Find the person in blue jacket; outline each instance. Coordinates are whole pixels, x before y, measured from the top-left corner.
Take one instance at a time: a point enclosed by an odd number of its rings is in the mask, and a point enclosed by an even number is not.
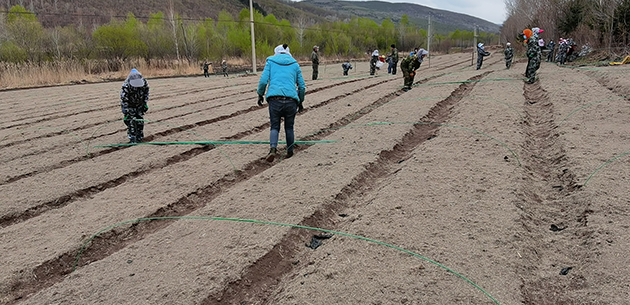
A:
[[[287,44],[277,46],[274,50],[275,55],[267,58],[265,66],[260,78],[257,91],[258,95],[258,105],[263,106],[265,91],[266,93],[266,99],[269,106],[269,112],[271,129],[270,134],[270,148],[269,152],[265,158],[267,162],[272,162],[276,158],[281,118],[284,119],[284,126],[287,145],[286,158],[292,157],[294,149],[294,124],[296,113],[303,111],[303,104],[305,93],[305,83],[299,66],[297,62],[291,55]]]

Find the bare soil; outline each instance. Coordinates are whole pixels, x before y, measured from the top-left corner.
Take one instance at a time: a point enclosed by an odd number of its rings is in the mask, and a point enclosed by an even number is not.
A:
[[[630,147],[628,131],[630,90],[629,67],[565,67],[543,62],[537,83],[523,83],[526,62],[518,61],[507,71],[499,55],[488,56],[481,70],[475,70],[467,53],[436,56],[422,64],[412,91],[402,92],[402,74],[369,76],[367,62],[357,62],[346,78],[339,64],[320,66],[320,79],[311,81],[311,67],[303,66],[307,87],[305,110],[296,117],[296,138],[308,141],[333,141],[299,146],[290,160],[282,156],[271,164],[263,160],[269,148],[264,144],[100,146],[127,142],[118,101],[120,82],[0,92],[0,304],[537,304],[627,304],[630,297],[630,195],[628,191]],[[268,109],[256,105],[257,76],[234,75],[226,78],[220,76],[150,79],[151,95],[145,130],[146,142],[235,141],[269,141]],[[319,235],[326,234],[318,247],[306,247]]]

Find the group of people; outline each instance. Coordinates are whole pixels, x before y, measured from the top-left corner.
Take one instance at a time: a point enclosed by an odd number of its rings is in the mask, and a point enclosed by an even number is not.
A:
[[[212,64],[213,63],[209,62],[207,60],[202,64],[202,68],[204,75],[206,78],[210,76],[209,69],[209,68]],[[221,65],[222,69],[222,73],[224,77],[228,77],[228,67],[227,62],[226,60],[222,60],[222,64]]]
[[[258,98],[257,105],[262,106],[265,101],[269,104],[270,134],[270,148],[265,160],[272,163],[278,154],[278,142],[281,122],[283,121],[287,146],[285,158],[290,158],[294,155],[295,142],[294,129],[295,115],[304,109],[305,84],[299,64],[292,56],[287,44],[276,46],[273,56],[268,57],[259,81],[257,90]],[[121,91],[121,106],[130,143],[139,143],[143,141],[144,114],[148,111],[149,87],[147,82],[137,69],[133,69],[124,82]],[[542,54],[540,45],[539,36],[544,30],[537,28],[524,31],[524,37],[527,44],[527,51],[528,63],[526,71],[527,83],[533,83],[536,78],[536,72],[539,68]],[[417,48],[399,62],[404,78],[404,84],[403,91],[408,91],[412,88],[414,76],[429,52],[423,49]],[[388,73],[396,75],[399,56],[396,46],[392,43],[391,51],[384,60],[388,63]],[[311,55],[311,60],[313,69],[312,76],[313,81],[318,78],[319,55],[319,46],[314,46]],[[477,48],[477,69],[482,68],[483,58],[491,54],[485,50],[483,43],[478,43]],[[510,69],[514,54],[514,50],[508,41],[504,54],[506,68]],[[382,59],[377,50],[373,50],[370,62],[370,75],[374,75],[377,68],[377,62]],[[348,62],[344,62],[342,66],[344,75],[348,75],[348,71],[354,67]],[[560,39],[559,53],[564,54],[568,41]],[[205,61],[202,68],[205,77],[209,77],[208,67],[212,64]],[[223,75],[227,77],[227,62],[222,60]],[[553,40],[547,47],[553,51]]]

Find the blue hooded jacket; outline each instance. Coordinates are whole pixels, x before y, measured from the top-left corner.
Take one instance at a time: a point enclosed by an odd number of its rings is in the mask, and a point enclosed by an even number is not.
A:
[[[267,58],[265,67],[259,82],[257,92],[260,95],[264,95],[268,84],[268,88],[266,97],[281,96],[292,98],[296,100],[300,104],[304,101],[305,89],[305,83],[298,63],[291,55],[285,54],[279,54]]]

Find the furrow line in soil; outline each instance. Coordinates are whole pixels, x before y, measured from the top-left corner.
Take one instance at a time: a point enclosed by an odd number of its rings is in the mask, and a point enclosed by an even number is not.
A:
[[[79,156],[74,158],[61,161],[56,164],[47,166],[30,172],[10,177],[0,183],[0,185],[3,185],[15,182],[25,178],[44,173],[71,165],[92,158],[98,157],[104,155],[129,147],[122,147],[114,147],[93,153],[89,156]],[[246,109],[237,111],[230,114],[206,120],[172,128],[145,137],[145,142],[150,142],[156,139],[178,133],[184,132],[192,128],[204,126],[236,117],[243,114],[258,110],[260,106],[252,106]],[[386,82],[394,80],[393,79],[370,85],[347,94],[339,96],[324,102],[311,106],[311,108],[317,108],[328,104],[347,96]],[[225,137],[224,140],[235,140],[258,131],[259,130],[268,127],[268,123],[247,131],[229,137]],[[337,86],[354,82],[358,80],[354,80],[343,83],[327,86],[320,88],[316,88],[310,92],[313,93],[336,87]],[[20,156],[22,157],[36,155],[33,153]],[[38,151],[45,154],[49,149]],[[243,99],[236,102],[244,101],[247,99]],[[176,118],[181,116],[175,116],[170,118]],[[207,109],[211,109],[217,106],[214,106]],[[0,224],[3,222],[0,218]],[[99,137],[89,138],[94,139]]]
[[[439,102],[419,121],[435,123],[436,124],[416,124],[404,135],[403,139],[390,150],[384,150],[380,152],[376,161],[365,166],[364,171],[358,175],[336,195],[332,201],[321,206],[308,217],[303,220],[299,225],[334,230],[335,224],[332,220],[338,212],[348,208],[356,198],[372,191],[375,185],[392,174],[392,168],[402,160],[408,159],[414,150],[420,145],[436,135],[440,128],[438,124],[446,122],[449,118],[453,107],[470,93],[477,82],[471,82],[462,84],[445,99]],[[201,304],[207,305],[230,304],[268,304],[272,298],[272,294],[278,286],[283,276],[291,272],[295,267],[292,261],[285,258],[298,256],[304,248],[303,241],[308,240],[313,232],[295,228],[291,228],[281,241],[274,246],[270,251],[244,270],[241,278],[227,284],[223,291],[208,296]],[[381,98],[377,103],[386,104],[397,96],[393,93]],[[487,72],[471,78],[472,81],[481,79],[492,72]]]
[[[0,228],[6,227],[32,218],[40,215],[48,210],[61,208],[74,201],[91,196],[103,191],[119,185],[129,180],[152,172],[176,163],[188,160],[216,147],[205,145],[204,146],[191,149],[184,152],[166,159],[147,168],[142,168],[119,177],[105,182],[78,190],[30,208],[27,210],[16,214],[4,215],[0,217]],[[235,117],[244,113],[254,111],[260,108],[259,106],[251,106],[250,108],[238,111],[231,114],[187,125],[180,128],[172,128],[145,138],[148,142],[157,138],[167,136],[190,128],[202,126]],[[0,185],[8,184],[31,176],[45,173],[77,163],[85,161],[90,159],[83,157],[79,157],[69,160],[65,160],[54,165],[49,166],[41,170],[18,176],[12,177]],[[340,95],[310,107],[316,108],[332,103],[350,95],[366,90],[375,86],[397,80],[395,79],[389,79]],[[249,130],[241,132],[227,138],[230,140],[237,140],[269,127],[269,123],[267,122]],[[128,146],[110,148],[94,153],[91,158],[101,157],[119,150],[129,148]],[[308,111],[306,108],[304,112]]]
[[[629,101],[630,101],[630,90],[627,88],[623,88],[619,85],[615,85],[609,80],[607,75],[602,75],[601,72],[597,73],[593,72],[591,73],[587,73],[590,77],[595,79],[600,85],[606,88],[617,95]]]
[[[78,115],[115,109],[120,108],[120,105],[115,105],[113,106],[108,106],[77,112],[66,114],[68,113],[57,112],[62,114],[55,115],[43,118],[33,122],[27,122],[9,126],[3,129],[30,125],[52,120]],[[10,143],[4,144],[0,148],[9,147],[18,144],[24,143],[34,139],[45,138],[64,134],[70,131],[76,131],[109,123],[106,121],[101,121],[99,122],[91,123],[68,130],[58,131]],[[167,111],[181,107],[189,106],[214,100],[242,94],[242,92],[236,92],[231,94],[211,99],[203,99],[163,108],[152,112],[157,113]]]
[[[259,159],[246,164],[242,170],[228,174],[211,184],[196,190],[186,195],[169,205],[145,217],[171,217],[187,215],[208,204],[215,198],[235,185],[257,175],[270,167],[269,162]],[[139,241],[152,234],[172,224],[175,220],[147,221],[134,224],[126,228],[121,227],[102,234],[92,240],[90,245],[82,252],[81,257],[76,266],[81,267],[105,258],[119,250]],[[47,288],[63,280],[64,276],[73,271],[76,259],[81,247],[78,247],[40,265],[34,268],[32,272],[35,275],[28,280],[17,281],[12,284],[10,298],[14,300],[8,304],[14,304],[29,295]],[[356,112],[346,116],[333,123],[327,128],[305,139],[314,141],[326,137],[336,131],[330,128],[346,126],[390,101],[396,96],[395,92],[388,94]],[[64,196],[68,200],[61,205],[67,205],[71,201],[86,197],[115,186],[146,173],[146,172],[131,173],[112,181],[106,182],[112,185],[95,186],[77,192],[72,195]],[[151,169],[159,169],[190,158],[212,149],[212,147],[200,147],[171,158],[167,161]],[[18,219],[0,221],[0,227],[4,227],[36,216],[51,208],[58,208],[62,206],[58,204],[54,206],[41,207],[37,214],[25,215]],[[377,85],[399,80],[389,79],[354,91],[354,93],[361,92]],[[423,83],[440,76],[431,76],[417,83]],[[330,100],[338,100],[350,94],[343,94]],[[268,127],[268,123],[255,129]],[[299,147],[295,150],[304,150],[309,148]],[[328,100],[322,103],[330,103]]]
[[[21,118],[5,122],[8,123],[31,119],[40,118],[39,120],[33,122],[21,123],[0,128],[0,130],[32,124],[54,119],[60,117],[59,114],[63,117],[85,113],[104,110],[104,109],[117,108],[116,106],[109,106],[104,108],[90,109],[85,111],[67,114],[64,114],[64,111],[49,112],[45,114],[29,117]],[[170,91],[164,94],[151,96],[151,101],[159,100],[179,96],[214,90],[234,87],[234,84],[229,86],[223,86],[211,88],[197,89],[194,90]],[[100,99],[102,97],[95,97],[87,100],[83,99],[78,101],[66,102],[59,102],[55,104],[46,105],[47,108],[53,108],[60,105],[74,104],[78,102],[83,102]],[[24,112],[30,112],[34,110],[41,111],[41,107],[22,110]],[[52,115],[58,115],[53,117],[48,117]],[[246,83],[242,85],[248,85]]]
[[[0,145],[0,149],[7,147],[28,142],[35,139],[48,138],[55,136],[63,135],[69,132],[73,132],[110,123],[107,121],[99,121],[67,130],[57,131],[22,140]],[[154,113],[158,113],[196,104],[204,103],[224,98],[244,94],[240,91],[215,98],[198,100],[195,101],[163,108],[151,112]],[[94,112],[101,111],[108,109],[112,109],[119,108],[119,105],[114,105],[82,112],[60,115],[43,119],[39,121],[21,124],[8,127],[2,129],[25,125],[35,124],[54,119],[65,118],[69,116]],[[352,83],[367,79],[365,78],[359,78],[342,82],[313,89],[306,92],[306,95],[333,88],[338,86]],[[209,108],[196,111],[196,112],[211,109],[228,105],[243,101],[243,99],[237,101],[215,106]],[[181,115],[170,117],[156,121],[156,122],[181,117],[195,112],[189,112]],[[90,140],[98,137],[91,137],[85,140]],[[256,92],[252,89],[252,93]]]
[[[545,275],[547,267],[557,262],[546,262],[554,254],[571,252],[575,256],[576,250],[567,248],[579,248],[575,241],[562,239],[552,235],[568,226],[585,228],[587,224],[588,206],[579,202],[574,195],[580,188],[576,183],[576,177],[569,167],[570,163],[567,157],[554,117],[553,104],[545,90],[537,83],[524,85],[525,109],[525,137],[522,158],[526,172],[517,192],[517,207],[522,210],[521,223],[524,229],[518,234],[521,242],[523,242],[524,260],[518,271],[522,275],[521,292],[525,304],[561,304],[568,301],[572,291],[580,289],[578,285],[561,279],[562,275],[555,273],[556,277]],[[558,240],[550,244],[549,238]],[[556,273],[561,271],[559,267]],[[589,250],[585,249],[577,252]]]

